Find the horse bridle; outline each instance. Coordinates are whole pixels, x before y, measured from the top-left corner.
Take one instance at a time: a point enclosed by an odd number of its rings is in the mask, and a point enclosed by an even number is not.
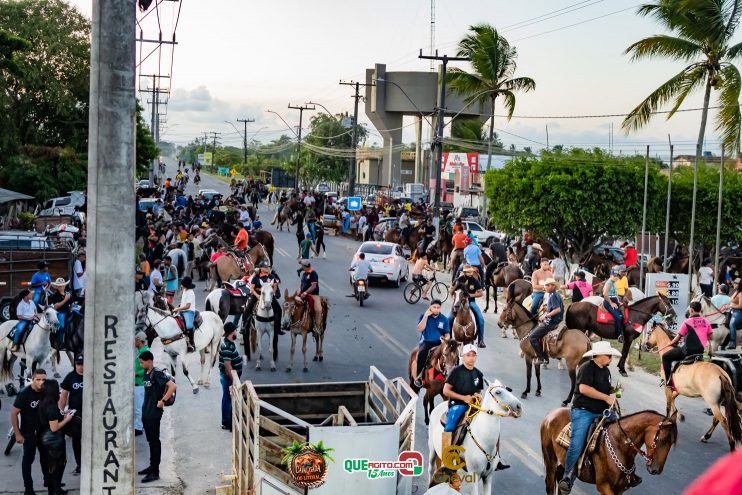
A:
[[[655,452],[660,433],[663,429],[671,427],[673,423],[666,415],[658,425],[652,443],[649,447],[646,452],[636,445],[623,428],[619,420],[617,423],[619,428],[626,440],[626,443],[630,445],[634,451],[644,459],[648,467],[653,461],[654,452]]]
[[[510,391],[507,387],[500,385],[493,385],[487,388],[487,392],[500,407],[505,409],[506,413],[503,413],[489,409],[481,408],[479,399],[475,396],[469,404],[469,409],[464,417],[468,420],[472,420],[480,411],[490,416],[505,417],[515,416],[515,412],[511,406],[499,400],[492,394],[492,389],[501,388]],[[494,455],[488,454],[476,439],[469,423],[466,427],[470,437],[477,447],[484,455],[488,462],[488,471],[490,463],[499,455],[499,438],[498,440],[496,450]]]

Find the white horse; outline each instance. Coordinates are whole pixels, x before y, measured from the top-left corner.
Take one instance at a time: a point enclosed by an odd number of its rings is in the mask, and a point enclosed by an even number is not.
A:
[[[476,474],[476,482],[471,487],[471,493],[476,495],[480,493],[489,495],[492,491],[493,473],[500,460],[500,417],[507,417],[519,418],[523,412],[521,403],[510,390],[496,380],[493,384],[490,384],[483,390],[479,413],[471,420],[470,429],[461,445],[464,449],[461,458],[466,464],[467,474]],[[448,401],[444,401],[434,408],[430,416],[428,435],[429,457],[429,478],[433,480],[436,469],[436,459],[442,459],[442,448],[441,441],[444,428],[440,420],[443,414],[448,408]],[[479,485],[481,480],[483,485],[480,492]]]
[[[272,305],[274,294],[271,286],[265,285],[262,290],[256,305],[256,312],[253,318],[256,334],[256,349],[257,357],[255,370],[261,370],[262,350],[261,343],[263,335],[268,335],[271,361],[271,371],[276,371],[275,362],[273,358],[273,350],[274,316]]]
[[[701,315],[707,319],[712,326],[713,332],[712,336],[710,340],[713,352],[717,351],[730,332],[729,328],[726,325],[726,314],[712,304],[710,299],[703,295],[698,295],[692,300],[701,302],[702,310]],[[738,339],[740,336],[738,330]]]
[[[170,372],[174,376],[179,361],[184,374],[191,384],[194,394],[198,393],[199,385],[210,386],[211,372],[218,357],[219,346],[224,330],[223,323],[216,313],[209,311],[201,312],[202,324],[194,332],[194,342],[196,350],[200,353],[201,372],[197,385],[190,376],[185,361],[187,353],[187,337],[182,331],[175,317],[168,312],[153,307],[153,294],[149,291],[138,291],[136,300],[137,312],[137,323],[146,325],[148,332],[153,330],[163,343],[163,349],[170,359]],[[208,366],[206,366],[206,355],[205,351],[208,347],[210,355]]]
[[[0,382],[12,381],[12,366],[16,358],[25,360],[27,370],[33,370],[33,363],[41,365],[51,356],[52,348],[50,342],[50,334],[57,331],[59,324],[57,312],[52,306],[44,307],[40,316],[40,320],[27,331],[25,343],[9,357],[8,349],[12,346],[12,342],[7,336],[19,322],[18,320],[9,320],[0,325]]]

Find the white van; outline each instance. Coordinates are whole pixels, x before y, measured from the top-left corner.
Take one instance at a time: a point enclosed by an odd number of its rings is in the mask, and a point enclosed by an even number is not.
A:
[[[55,216],[70,215],[74,214],[76,206],[82,208],[85,204],[86,200],[84,191],[68,191],[69,196],[53,198],[46,201],[37,213],[37,216]]]
[[[423,198],[424,198],[426,192],[423,184],[419,183],[409,183],[405,184],[404,191],[404,196],[411,198],[412,202],[416,202]]]

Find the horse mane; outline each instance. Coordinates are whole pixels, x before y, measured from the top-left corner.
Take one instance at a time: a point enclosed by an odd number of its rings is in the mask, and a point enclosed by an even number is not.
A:
[[[647,409],[629,414],[621,417],[619,421],[643,414],[650,414],[661,417],[663,420],[671,420],[668,416],[662,414],[656,411]],[[670,430],[670,445],[676,445],[678,437],[677,421],[671,421]]]

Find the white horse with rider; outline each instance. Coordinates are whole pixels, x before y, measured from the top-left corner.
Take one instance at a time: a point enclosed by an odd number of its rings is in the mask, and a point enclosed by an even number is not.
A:
[[[270,286],[264,286],[256,305],[255,313],[253,317],[254,327],[256,331],[256,351],[257,357],[255,370],[261,370],[262,351],[262,347],[261,343],[263,335],[268,335],[269,348],[271,361],[271,371],[276,371],[275,361],[273,357],[274,353],[273,343],[274,325],[274,320],[275,316],[272,307],[274,292]]]
[[[51,357],[52,349],[50,341],[50,335],[58,330],[59,322],[56,310],[51,306],[42,307],[39,320],[31,325],[30,329],[26,328],[26,336],[25,343],[15,352],[8,351],[12,345],[12,341],[8,336],[20,321],[16,320],[10,320],[0,324],[0,382],[7,382],[12,381],[12,365],[16,359],[25,360],[26,369],[30,371],[34,369],[34,363],[41,365]]]
[[[188,336],[184,332],[177,320],[170,312],[154,307],[154,296],[150,290],[136,292],[137,324],[146,326],[148,334],[153,330],[163,343],[165,353],[170,357],[170,372],[174,376],[179,362],[184,374],[191,384],[194,394],[198,392],[200,384],[208,388],[211,382],[211,373],[217,359],[221,339],[224,332],[223,324],[220,318],[216,313],[209,311],[200,312],[202,323],[198,328],[194,328],[194,348],[200,354],[201,372],[197,385],[189,374],[186,362]],[[206,348],[210,354],[207,366]]]
[[[701,315],[708,320],[712,327],[713,332],[710,341],[713,352],[719,350],[722,344],[729,334],[730,330],[726,324],[729,308],[716,308],[709,298],[701,294],[692,299],[695,301],[700,301],[702,309]],[[742,337],[738,331],[738,338]]]
[[[442,436],[444,429],[441,418],[448,409],[448,400],[441,403],[431,412],[428,430],[429,464],[429,480],[436,480],[436,460],[442,460],[450,464],[458,465],[461,461],[465,462],[466,473],[459,472],[459,474],[475,475],[475,483],[466,483],[461,487],[476,495],[492,493],[493,474],[500,460],[500,419],[504,417],[520,418],[522,411],[521,403],[510,390],[496,380],[494,383],[488,384],[481,394],[480,404],[472,403],[469,412],[475,414],[471,420],[466,436],[460,445],[463,449],[442,453]],[[452,458],[450,452],[461,452]]]

